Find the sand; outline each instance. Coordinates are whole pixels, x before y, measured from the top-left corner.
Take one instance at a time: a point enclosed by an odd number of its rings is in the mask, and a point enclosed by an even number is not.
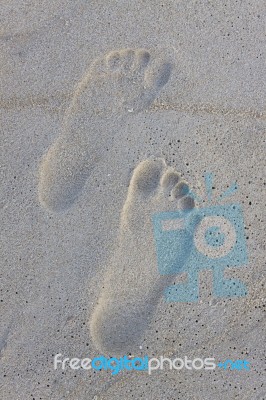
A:
[[[1,178],[2,234],[1,281],[1,398],[6,399],[165,399],[265,399],[265,236],[264,232],[265,180],[265,6],[263,1],[234,3],[226,1],[217,3],[189,1],[143,2],[64,2],[54,1],[3,2],[1,9],[1,90],[0,94],[2,145]],[[152,218],[156,213],[178,211],[194,217],[202,208],[235,203],[241,205],[249,261],[240,268],[227,268],[222,276],[206,268],[199,272],[190,271],[198,282],[199,294],[197,301],[167,302],[163,291],[169,286],[184,287],[187,278],[180,265],[180,274],[164,275],[159,274]],[[140,357],[215,357],[216,361],[245,359],[250,362],[250,371],[223,371],[158,370],[151,375],[144,371],[123,371],[113,377],[109,371],[54,369],[54,355],[59,353],[70,358],[134,355]],[[241,281],[248,290],[243,297],[218,297],[220,279],[230,293],[230,278]],[[209,200],[203,179],[208,171],[214,174]],[[236,183],[238,190],[221,200],[220,195]],[[180,250],[190,257],[186,242],[179,241]],[[172,221],[165,223],[165,230],[172,230]],[[178,258],[178,264],[185,264],[183,255]],[[195,201],[190,190],[197,194]]]

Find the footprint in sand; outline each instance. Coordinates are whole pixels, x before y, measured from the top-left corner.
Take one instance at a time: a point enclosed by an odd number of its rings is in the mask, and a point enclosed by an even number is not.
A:
[[[147,109],[158,95],[160,91],[169,79],[171,72],[171,64],[157,57],[153,57],[148,50],[140,49],[126,49],[119,51],[114,51],[95,61],[76,89],[72,102],[65,116],[62,132],[42,160],[39,172],[39,186],[38,190],[40,203],[45,207],[53,211],[62,211],[71,206],[78,196],[96,162],[104,156],[107,143],[115,134],[121,122],[121,118],[130,113],[136,113]]]
[[[153,235],[152,216],[154,212],[172,210],[177,208],[185,211],[188,218],[193,215],[194,201],[188,194],[188,187],[181,179],[179,174],[167,166],[163,159],[159,159],[142,161],[134,171],[128,191],[128,195],[121,214],[120,232],[114,254],[107,269],[101,294],[90,321],[91,336],[97,348],[104,353],[115,355],[123,355],[138,350],[140,340],[152,317],[162,294],[174,277],[158,273]],[[184,255],[177,259],[178,264],[184,262]],[[187,243],[180,243],[180,248],[187,247]]]

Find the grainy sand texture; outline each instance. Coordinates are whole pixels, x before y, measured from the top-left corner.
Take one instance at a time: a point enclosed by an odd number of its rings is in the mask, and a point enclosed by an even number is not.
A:
[[[0,398],[6,400],[103,400],[111,399],[182,400],[266,400],[265,235],[266,41],[265,33],[266,5],[264,0],[220,1],[136,1],[2,0],[0,10],[1,220],[1,265]],[[193,239],[203,221],[202,208],[231,209],[235,205],[242,210],[243,230],[237,231],[237,244],[241,249],[222,266],[216,256],[213,269],[195,262]],[[247,360],[250,369],[192,369],[159,368],[151,372],[124,369],[115,375],[109,370],[54,368],[54,356],[59,353],[65,358],[123,357],[214,358],[217,363],[227,360]],[[161,250],[155,230],[155,216],[169,215],[162,224],[166,235],[181,227],[182,234],[174,241],[164,242]],[[159,263],[169,253],[178,268],[162,275]],[[168,287],[175,293],[176,302],[166,296]],[[239,218],[234,207],[228,218]],[[182,215],[182,222],[175,222],[173,215]],[[245,246],[248,258],[241,263]]]

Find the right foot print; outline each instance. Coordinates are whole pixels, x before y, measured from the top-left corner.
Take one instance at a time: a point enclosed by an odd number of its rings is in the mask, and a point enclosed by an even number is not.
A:
[[[193,198],[188,195],[188,187],[181,179],[179,175],[172,168],[168,168],[162,159],[146,160],[139,164],[133,174],[128,191],[128,195],[122,211],[119,236],[117,247],[108,267],[104,281],[104,286],[90,322],[91,334],[98,349],[103,352],[116,356],[139,350],[140,340],[154,313],[161,296],[173,279],[173,275],[160,275],[158,271],[153,232],[152,217],[153,213],[178,209],[186,211],[185,215],[189,218],[193,214],[194,202]],[[182,270],[183,264],[190,252],[186,237],[182,236],[176,246],[176,263]],[[184,258],[184,247],[187,254]]]
[[[78,86],[70,107],[66,115],[62,133],[51,147],[43,159],[40,167],[39,186],[39,200],[43,206],[53,211],[61,211],[71,206],[82,189],[88,176],[98,159],[102,157],[106,144],[114,134],[119,125],[118,118],[129,112],[136,113],[144,110],[150,106],[170,77],[171,69],[170,63],[152,57],[148,51],[140,49],[136,50],[128,49],[119,51],[114,51],[95,61],[88,72]]]

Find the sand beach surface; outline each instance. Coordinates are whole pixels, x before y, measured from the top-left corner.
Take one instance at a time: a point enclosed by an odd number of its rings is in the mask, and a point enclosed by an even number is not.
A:
[[[0,340],[1,398],[5,400],[64,400],[151,399],[218,400],[223,399],[266,400],[265,367],[266,303],[265,238],[266,39],[265,34],[266,5],[263,0],[221,1],[136,1],[2,0],[0,10],[0,72],[1,182],[1,325]],[[215,363],[240,360],[237,368],[196,369],[159,367],[151,372],[124,369],[113,375],[111,368],[102,370],[54,366],[55,354],[61,354],[61,359],[105,357],[189,359],[215,358]],[[213,267],[200,266],[199,253],[211,248],[196,243],[204,227],[202,209],[224,211],[222,242],[233,237],[235,245],[221,255],[212,255]],[[175,258],[176,271],[161,274],[160,259],[167,256]],[[155,216],[163,212],[168,217],[161,223],[163,235],[155,229]],[[181,232],[178,238],[174,234],[181,226],[172,215],[183,215]],[[166,291],[171,286],[176,297],[167,301]],[[225,219],[237,227],[235,237]]]

